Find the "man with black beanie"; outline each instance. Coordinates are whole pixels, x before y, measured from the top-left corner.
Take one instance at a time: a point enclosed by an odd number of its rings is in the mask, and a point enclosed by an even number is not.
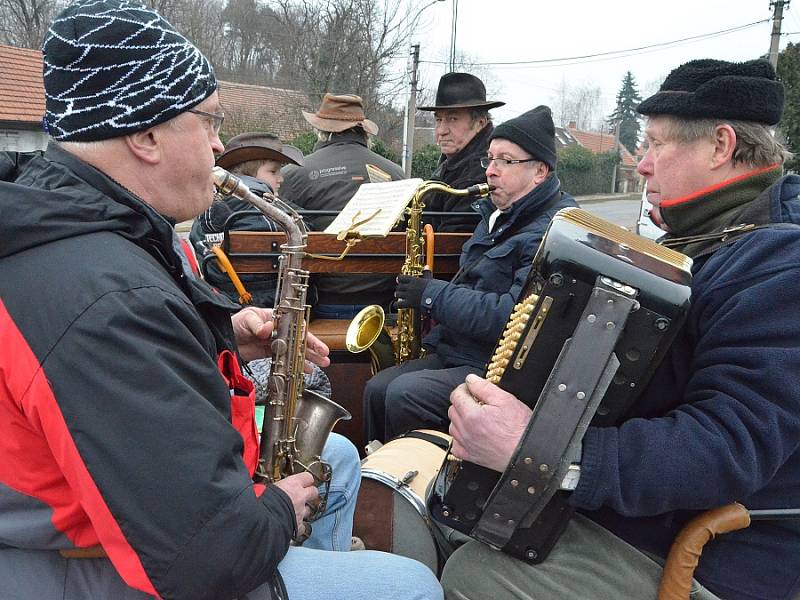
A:
[[[673,70],[657,93],[640,104],[638,111],[649,118],[645,132],[648,149],[637,170],[646,179],[653,220],[667,233],[661,242],[693,258],[690,312],[671,348],[624,421],[615,427],[589,427],[583,438],[580,462],[562,485],[578,512],[544,562],[531,566],[473,541],[460,548],[448,562],[442,578],[447,598],[572,598],[627,599],[656,598],[665,556],[683,525],[705,511],[738,502],[750,510],[778,511],[800,506],[800,285],[800,176],[782,174],[787,153],[772,135],[783,111],[783,88],[769,62],[762,60],[734,63],[718,60],[694,60]],[[800,520],[752,520],[747,517],[722,536],[696,534],[707,542],[695,570],[670,595],[695,599],[794,599],[800,591]],[[454,455],[504,472],[531,415],[528,407],[487,381],[472,375],[450,396]],[[687,548],[694,558],[702,543]]]
[[[398,308],[414,308],[437,323],[422,341],[426,356],[379,372],[367,384],[364,395],[365,439],[385,441],[413,429],[428,428],[446,431],[448,426],[447,412],[450,392],[469,374],[482,371],[519,295],[544,232],[553,216],[561,208],[576,205],[572,197],[563,192],[554,171],[556,159],[553,121],[549,107],[540,106],[498,126],[492,133],[488,153],[481,158],[488,183],[494,187],[491,198],[482,200],[477,206],[481,219],[472,236],[463,246],[459,271],[451,282],[421,277],[399,276],[396,294]]]
[[[271,309],[236,306],[196,275],[173,225],[201,214],[212,201],[214,155],[224,151],[218,134],[224,118],[212,66],[198,49],[152,9],[127,0],[81,0],[68,6],[53,22],[43,43],[45,126],[52,139],[45,153],[0,153],[0,332],[0,578],[3,598],[52,600],[82,598],[208,600],[302,598],[442,598],[441,587],[427,568],[416,561],[378,552],[349,553],[360,470],[356,450],[343,436],[330,435],[321,456],[333,469],[327,504],[302,547],[292,546],[321,496],[314,476],[305,470],[266,485],[252,480],[260,457],[252,383],[241,374],[242,362],[268,355],[274,327]],[[327,347],[311,335],[305,357],[327,367]],[[292,356],[289,361],[302,365],[304,356]]]

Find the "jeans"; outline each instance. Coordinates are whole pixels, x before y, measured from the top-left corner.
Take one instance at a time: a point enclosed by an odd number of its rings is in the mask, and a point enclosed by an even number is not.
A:
[[[303,600],[323,597],[329,600],[441,600],[443,595],[440,585],[430,570],[420,562],[387,553],[366,550],[350,552],[353,519],[360,480],[360,463],[356,449],[349,441],[337,434],[331,434],[322,454],[323,459],[331,464],[333,474],[326,512],[312,524],[312,535],[302,546],[292,546],[278,566],[290,600]],[[325,552],[325,550],[342,550],[339,552]],[[251,592],[247,597],[258,597]]]
[[[313,317],[319,319],[343,319],[348,320],[354,318],[358,312],[368,305],[362,304],[316,304],[312,310]]]
[[[304,542],[303,547],[323,550],[350,551],[354,515],[361,478],[360,461],[356,447],[340,434],[331,433],[322,452],[322,459],[331,465],[333,475],[329,490],[328,502],[325,513],[311,524],[312,528],[311,536]]]

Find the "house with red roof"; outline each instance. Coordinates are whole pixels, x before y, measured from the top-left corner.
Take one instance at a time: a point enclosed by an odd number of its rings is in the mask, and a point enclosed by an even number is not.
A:
[[[42,128],[45,104],[42,69],[42,56],[39,50],[24,49],[0,44],[0,150],[15,151],[30,151],[44,149],[48,139]],[[303,92],[276,88],[219,81],[219,95],[226,117],[221,133],[224,140],[246,131],[264,131],[273,133],[286,142],[312,129],[303,117],[301,110],[313,110],[310,99]]]
[[[636,171],[637,159],[621,144],[616,139],[613,133],[603,132],[591,132],[578,130],[575,122],[571,121],[566,128],[556,127],[556,135],[557,149],[577,144],[597,154],[611,152],[615,147],[619,149],[621,160],[617,168],[616,177],[616,191],[623,193],[642,191],[643,181]]]
[[[47,137],[42,127],[45,103],[43,84],[41,51],[18,48],[0,44],[0,150],[17,151],[31,151],[46,147]]]

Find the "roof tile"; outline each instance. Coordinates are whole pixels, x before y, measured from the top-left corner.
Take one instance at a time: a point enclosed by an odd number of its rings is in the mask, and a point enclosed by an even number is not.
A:
[[[307,95],[301,91],[219,81],[219,96],[227,114],[223,131],[231,136],[246,131],[258,130],[272,132],[284,141],[290,141],[299,135],[312,129],[300,113],[302,109],[311,110],[311,103]],[[0,44],[0,121],[9,121],[24,124],[40,124],[44,115],[45,105],[42,69],[42,56],[39,50],[24,49]]]
[[[0,121],[15,121],[27,124],[41,124],[45,109],[41,51],[19,48],[0,44]]]

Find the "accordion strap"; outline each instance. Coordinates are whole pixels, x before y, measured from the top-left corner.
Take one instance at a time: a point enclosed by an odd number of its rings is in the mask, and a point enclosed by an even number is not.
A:
[[[599,277],[572,338],[567,341],[535,406],[533,415],[514,455],[486,503],[481,517],[470,535],[499,549],[505,546],[522,521],[532,521],[543,509],[558,489],[570,463],[570,457],[576,454],[584,434],[619,365],[614,349],[624,330],[629,314],[638,308],[638,303],[634,298],[615,289],[612,282],[603,277]]]

